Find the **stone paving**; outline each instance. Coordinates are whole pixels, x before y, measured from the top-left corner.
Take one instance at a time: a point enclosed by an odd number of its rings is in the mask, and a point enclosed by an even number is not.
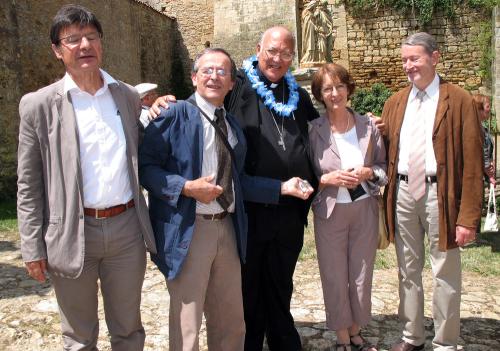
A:
[[[0,350],[11,351],[31,350],[35,351],[60,350],[59,317],[54,293],[49,284],[40,284],[28,278],[22,265],[16,234],[3,232],[0,237]],[[462,301],[462,327],[460,343],[467,351],[500,350],[500,301],[499,280],[494,277],[483,277],[477,274],[465,273],[464,277]],[[314,259],[298,263],[295,278],[295,292],[292,303],[292,311],[303,341],[304,350],[309,351],[330,350],[335,343],[335,333],[326,329],[321,287],[317,265]],[[386,350],[400,337],[400,326],[397,319],[398,296],[397,291],[397,271],[393,269],[375,270],[373,294],[373,319],[364,333],[368,340],[379,345],[379,350]],[[147,335],[145,350],[168,350],[168,305],[169,299],[163,277],[153,265],[149,262],[143,289],[142,316]],[[99,350],[110,350],[101,303],[99,312],[101,316]],[[430,307],[430,294],[432,287],[430,272],[426,272],[425,279],[426,302],[425,313],[428,318],[431,314]],[[433,333],[432,319],[426,318],[426,350],[431,350],[431,341]],[[203,327],[201,342],[201,349],[206,351],[205,332]]]

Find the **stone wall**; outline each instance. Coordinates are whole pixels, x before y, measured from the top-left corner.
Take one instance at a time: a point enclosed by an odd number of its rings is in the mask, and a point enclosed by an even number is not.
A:
[[[408,81],[402,70],[400,54],[400,47],[402,40],[412,33],[423,30],[417,27],[417,21],[394,10],[382,9],[372,14],[366,13],[361,17],[353,17],[347,7],[347,39],[350,70],[359,87],[368,87],[377,82],[381,82],[393,90],[397,90],[406,85]],[[448,19],[438,12],[426,30],[437,38],[441,53],[441,61],[437,68],[439,74],[449,81],[471,90],[476,91],[484,84],[478,74],[479,66],[480,51],[476,41],[478,29],[477,22],[486,19],[474,11],[465,7],[457,9],[457,17],[453,20]]]
[[[191,85],[190,74],[193,60],[198,53],[205,48],[212,45],[214,34],[214,0],[138,0],[175,19],[178,27],[178,32],[183,34],[179,38],[176,46],[178,53],[178,57],[184,58],[176,62],[177,71],[173,72],[179,76],[177,80],[184,80],[186,85],[191,88],[180,91],[174,88],[174,93],[181,98],[185,98],[192,92]]]
[[[265,29],[274,25],[283,25],[290,29],[296,36],[297,32],[297,6],[295,0],[217,0],[214,5],[215,20],[214,27],[214,46],[221,46],[227,49],[233,57],[237,65],[241,65],[243,59],[255,54],[257,42]],[[297,67],[296,61],[294,66]]]
[[[17,132],[18,128],[18,102],[25,93],[34,91],[62,77],[65,69],[55,58],[50,47],[49,30],[52,19],[59,8],[70,1],[54,0],[18,0],[0,2],[0,75],[0,101],[2,107],[0,117],[0,198],[15,197]],[[171,82],[173,57],[178,36],[175,25],[175,21],[142,4],[132,0],[79,0],[78,2],[95,12],[103,26],[104,36],[103,40],[104,56],[103,68],[117,78],[133,85],[143,81],[158,82],[160,92],[173,91]]]

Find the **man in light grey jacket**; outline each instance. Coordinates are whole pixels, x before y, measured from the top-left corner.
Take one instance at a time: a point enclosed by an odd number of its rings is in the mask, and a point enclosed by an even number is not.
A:
[[[50,32],[53,53],[64,63],[66,74],[62,79],[36,92],[25,95],[20,102],[20,123],[18,157],[18,215],[22,255],[30,276],[42,283],[49,274],[54,287],[60,311],[64,346],[65,350],[95,350],[98,336],[97,293],[99,279],[104,302],[104,307],[113,350],[142,350],[145,336],[140,317],[140,299],[146,264],[146,247],[153,252],[157,252],[145,202],[138,185],[137,157],[140,102],[136,89],[113,78],[100,68],[102,56],[102,28],[95,15],[86,8],[76,5],[69,5],[61,8],[54,18]]]

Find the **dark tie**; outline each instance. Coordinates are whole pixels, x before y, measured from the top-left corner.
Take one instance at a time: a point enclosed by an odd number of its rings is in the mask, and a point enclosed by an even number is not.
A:
[[[216,147],[218,163],[217,172],[216,184],[220,185],[224,190],[222,194],[217,199],[218,202],[224,210],[227,210],[230,205],[233,201],[232,179],[231,156],[220,134],[216,132],[215,135]],[[215,112],[215,122],[222,132],[227,140],[228,133],[224,115],[224,109],[218,108]]]

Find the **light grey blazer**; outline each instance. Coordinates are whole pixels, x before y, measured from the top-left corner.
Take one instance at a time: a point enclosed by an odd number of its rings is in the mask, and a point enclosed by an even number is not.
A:
[[[19,108],[20,116],[18,157],[18,185],[17,208],[22,257],[25,262],[47,259],[49,272],[63,277],[78,278],[83,268],[85,250],[83,193],[82,174],[80,162],[79,142],[76,119],[70,95],[63,92],[64,81],[60,80],[50,85],[22,97]],[[139,138],[138,121],[140,114],[140,102],[136,89],[121,82],[109,85],[110,91],[120,113],[127,146],[126,150],[130,180],[133,196],[145,243],[149,251],[156,252],[156,247],[145,201],[139,188],[137,155]]]
[[[364,166],[368,167],[372,167],[375,173],[379,178],[377,182],[367,181],[369,192],[372,196],[379,194],[380,186],[387,184],[386,167],[386,155],[385,146],[381,135],[371,118],[354,112],[356,132],[361,152],[364,158]],[[335,142],[331,137],[331,132],[329,120],[326,116],[323,116],[310,122],[309,129],[310,156],[315,174],[319,180],[322,174],[341,169],[341,160],[339,152]],[[338,187],[334,186],[326,186],[317,193],[312,203],[312,209],[315,215],[325,219],[330,217],[336,202],[336,198],[338,191]]]

